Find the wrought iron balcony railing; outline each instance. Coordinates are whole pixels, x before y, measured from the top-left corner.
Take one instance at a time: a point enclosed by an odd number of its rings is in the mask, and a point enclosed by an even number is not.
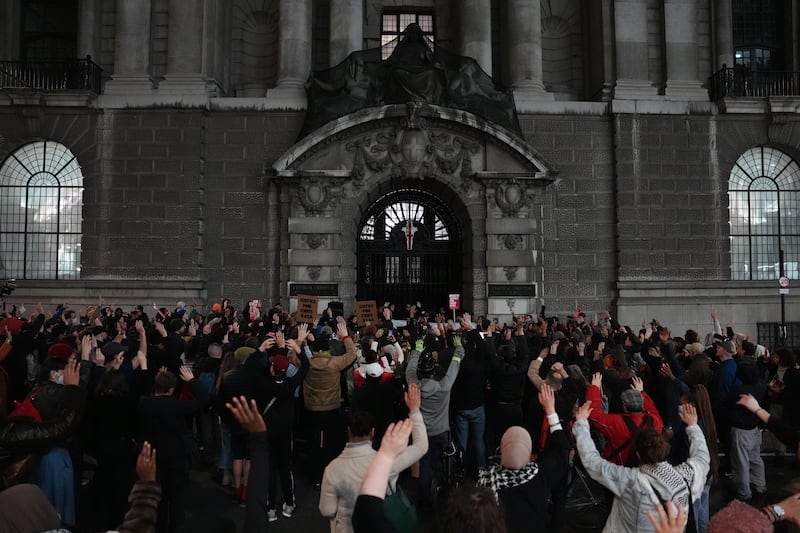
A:
[[[710,77],[709,84],[709,97],[714,101],[729,97],[756,97],[779,96],[800,96],[800,72],[784,71],[753,71],[748,69],[724,67]]]
[[[102,68],[91,60],[91,55],[84,59],[51,61],[0,61],[0,88],[21,88],[38,89],[50,91],[65,90],[87,90],[99,95],[101,91]]]

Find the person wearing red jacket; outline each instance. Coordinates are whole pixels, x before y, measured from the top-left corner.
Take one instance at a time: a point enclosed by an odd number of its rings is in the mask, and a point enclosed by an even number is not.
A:
[[[609,461],[616,464],[626,466],[632,466],[629,457],[631,448],[633,432],[642,427],[651,427],[660,433],[663,429],[663,421],[655,406],[654,402],[643,389],[643,382],[639,377],[633,376],[630,390],[623,391],[621,399],[625,413],[618,414],[605,413],[602,409],[593,409],[589,417],[592,424],[606,439],[606,445],[602,455]],[[586,394],[586,400],[597,406],[602,405],[602,373],[595,373]]]

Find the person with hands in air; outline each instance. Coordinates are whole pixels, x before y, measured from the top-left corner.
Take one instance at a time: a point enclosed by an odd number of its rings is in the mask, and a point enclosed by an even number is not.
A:
[[[616,464],[630,466],[636,466],[636,456],[631,454],[631,449],[634,438],[643,428],[651,428],[660,434],[663,428],[663,422],[651,398],[643,389],[643,381],[635,375],[631,380],[630,389],[623,391],[621,395],[621,400],[623,407],[623,413],[606,413],[600,407],[602,403],[602,373],[593,373],[592,384],[587,388],[586,397],[596,408],[592,410],[590,420],[595,428],[605,436],[606,446],[603,452],[603,457]]]
[[[299,324],[296,339],[286,339],[282,331],[276,333],[276,348],[268,364],[268,373],[248,370],[252,375],[254,396],[270,430],[268,435],[270,464],[274,466],[270,470],[269,497],[269,521],[277,521],[277,480],[280,478],[284,503],[282,509],[283,517],[290,518],[294,512],[295,502],[292,462],[292,452],[295,400],[295,392],[305,378],[310,367],[310,361],[305,355],[301,355],[301,345],[307,336],[308,324]],[[300,368],[291,377],[287,376],[291,360]]]
[[[642,429],[632,443],[631,453],[636,454],[640,466],[633,468],[614,464],[601,457],[590,434],[589,421],[593,410],[591,401],[587,401],[577,410],[573,429],[579,454],[584,467],[589,475],[614,495],[611,512],[604,527],[604,532],[651,532],[655,530],[646,513],[669,501],[688,509],[690,513],[689,524],[694,532],[694,519],[692,515],[691,504],[701,495],[709,469],[710,457],[703,433],[697,423],[697,413],[693,404],[686,404],[680,413],[681,419],[686,425],[686,432],[690,442],[690,455],[687,461],[675,466],[668,462],[670,445],[663,435],[651,428]]]
[[[208,394],[200,382],[196,380],[190,368],[183,365],[180,370],[180,379],[188,385],[192,394],[190,399],[178,399],[175,395],[177,377],[163,366],[155,376],[152,396],[140,398],[137,411],[141,422],[142,436],[158,450],[158,466],[163,492],[163,498],[159,507],[158,532],[177,531],[184,520],[186,508],[185,497],[189,482],[188,477],[195,443],[187,424],[187,419],[205,407],[209,400]]]
[[[392,470],[395,459],[403,453],[408,445],[408,438],[412,431],[413,424],[409,418],[388,426],[380,449],[374,457],[369,466],[358,493],[353,512],[352,524],[354,533],[383,532],[393,532],[397,530],[389,521],[384,512],[384,501],[386,494],[386,489]]]
[[[429,349],[424,347],[424,343],[421,339],[417,341],[416,348],[412,353],[406,371],[406,379],[409,384],[418,384],[421,391],[421,410],[428,435],[428,450],[421,460],[419,481],[420,491],[420,500],[425,507],[433,504],[431,487],[433,480],[441,477],[441,456],[449,442],[450,421],[449,417],[451,390],[459,372],[464,352],[460,336],[455,335],[452,340],[455,349],[446,374],[440,379],[436,379],[438,362]]]
[[[348,533],[353,531],[351,517],[356,495],[364,477],[364,473],[378,452],[373,449],[374,428],[371,415],[364,411],[352,411],[348,427],[349,440],[343,452],[327,466],[323,478],[320,496],[319,509],[322,515],[331,518],[331,533]],[[426,453],[428,444],[424,421],[420,412],[421,396],[419,386],[412,383],[403,397],[410,413],[409,419],[412,423],[412,443],[394,459],[387,485],[391,493],[401,490],[397,483],[400,473],[415,463]]]
[[[320,483],[324,469],[342,450],[345,444],[345,425],[342,409],[342,399],[340,383],[341,372],[351,366],[357,357],[356,347],[348,332],[346,320],[340,315],[336,319],[336,331],[338,339],[344,343],[345,355],[333,356],[331,350],[331,336],[325,333],[315,338],[311,346],[313,356],[310,360],[310,368],[303,384],[303,393],[310,434],[312,471],[312,476],[315,483]]]
[[[532,443],[530,434],[521,426],[510,427],[504,433],[501,442],[501,463],[480,471],[478,485],[491,489],[499,505],[504,508],[509,533],[529,531],[532,524],[545,524],[548,529],[557,530],[563,517],[569,467],[570,440],[556,412],[554,390],[546,383],[542,383],[538,395],[538,399],[548,421],[551,435],[546,447],[535,461],[531,461]]]
[[[269,522],[268,489],[270,477],[270,467],[266,424],[255,399],[247,400],[245,396],[234,396],[225,406],[239,427],[248,434],[249,455],[251,463],[247,485],[249,492],[245,507],[245,533],[265,531]]]

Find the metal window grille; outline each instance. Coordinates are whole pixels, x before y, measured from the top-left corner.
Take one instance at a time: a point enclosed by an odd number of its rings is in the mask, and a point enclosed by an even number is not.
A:
[[[408,25],[414,23],[419,25],[424,35],[430,42],[431,48],[435,42],[434,15],[430,13],[391,12],[382,14],[381,38],[382,54],[382,59],[387,59],[393,52],[402,34]]]
[[[40,141],[25,145],[9,156],[0,168],[0,278],[33,279],[76,279],[80,277],[83,177],[77,159],[66,147],[54,142]]]
[[[757,147],[747,151],[738,159],[731,172],[728,186],[730,226],[731,274],[733,280],[775,280],[780,274],[779,250],[783,249],[785,275],[797,280],[800,267],[800,225],[798,209],[800,205],[800,165],[785,153],[771,147]]]

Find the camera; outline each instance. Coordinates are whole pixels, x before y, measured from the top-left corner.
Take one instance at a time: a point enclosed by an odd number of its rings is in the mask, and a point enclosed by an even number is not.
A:
[[[8,279],[6,280],[0,280],[0,297],[11,294],[16,288],[16,279]]]

